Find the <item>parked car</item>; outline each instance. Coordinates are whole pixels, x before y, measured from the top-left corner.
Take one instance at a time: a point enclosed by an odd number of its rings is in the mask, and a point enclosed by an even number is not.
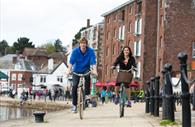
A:
[[[8,94],[10,92],[11,88],[9,87],[10,86],[4,85],[0,87],[0,94]]]

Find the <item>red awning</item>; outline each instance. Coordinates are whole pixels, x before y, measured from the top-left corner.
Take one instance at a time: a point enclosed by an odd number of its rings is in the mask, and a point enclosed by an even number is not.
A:
[[[104,86],[104,83],[100,82],[96,82],[95,86],[100,86],[100,87]]]
[[[115,86],[117,84],[115,83],[117,82],[114,81],[106,83],[106,86]]]
[[[138,87],[140,85],[139,82],[136,81],[132,81],[130,84],[131,87]]]

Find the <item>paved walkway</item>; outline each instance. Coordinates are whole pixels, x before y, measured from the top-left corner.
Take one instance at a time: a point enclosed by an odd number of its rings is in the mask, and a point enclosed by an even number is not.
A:
[[[69,111],[71,110],[66,110],[48,113],[46,114],[44,123],[35,123],[33,117],[24,119],[17,120],[13,120],[5,122],[0,123],[0,127],[160,127],[159,123],[160,119],[144,113],[144,107],[145,109],[144,103],[138,103],[134,104],[132,108],[126,108],[125,111],[125,117],[121,118],[119,118],[119,111],[118,106],[117,106],[112,103],[110,103],[103,105],[99,105],[98,107],[94,108],[87,108],[85,112],[84,113],[84,119],[82,120],[79,119],[79,114],[74,114]]]

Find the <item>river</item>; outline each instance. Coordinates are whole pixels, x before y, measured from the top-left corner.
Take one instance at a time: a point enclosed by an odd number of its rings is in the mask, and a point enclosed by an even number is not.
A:
[[[28,117],[34,116],[33,115],[33,111],[34,113],[35,109],[30,109],[18,108],[8,107],[4,107],[0,106],[0,121],[4,121],[8,120],[17,119]]]

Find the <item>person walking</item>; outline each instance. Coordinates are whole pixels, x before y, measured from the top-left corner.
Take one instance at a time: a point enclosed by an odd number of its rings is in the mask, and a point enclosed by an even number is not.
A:
[[[115,69],[117,65],[118,65],[121,70],[129,70],[133,67],[135,68],[137,67],[136,64],[135,58],[133,57],[130,47],[126,46],[124,46],[121,53],[120,54],[116,59],[111,68],[111,69]],[[127,106],[130,107],[131,107],[131,93],[129,85],[129,83],[125,83],[126,91],[126,93],[128,97],[128,102]],[[116,95],[115,100],[115,104],[118,104],[119,102],[119,87],[121,83],[119,82],[117,82],[116,85],[115,91]],[[131,73],[133,72],[128,72]]]
[[[88,42],[86,38],[83,37],[79,42],[79,47],[73,49],[69,62],[68,66],[67,75],[69,75],[72,71],[76,73],[83,74],[84,74],[90,71],[90,66],[92,66],[92,70],[91,70],[93,74],[97,75],[96,62],[96,58],[94,50],[88,46]],[[76,113],[77,111],[77,90],[80,78],[80,77],[74,74],[73,75],[73,79],[72,96],[72,112]],[[90,75],[86,76],[85,77],[85,94],[86,96],[90,94]]]

